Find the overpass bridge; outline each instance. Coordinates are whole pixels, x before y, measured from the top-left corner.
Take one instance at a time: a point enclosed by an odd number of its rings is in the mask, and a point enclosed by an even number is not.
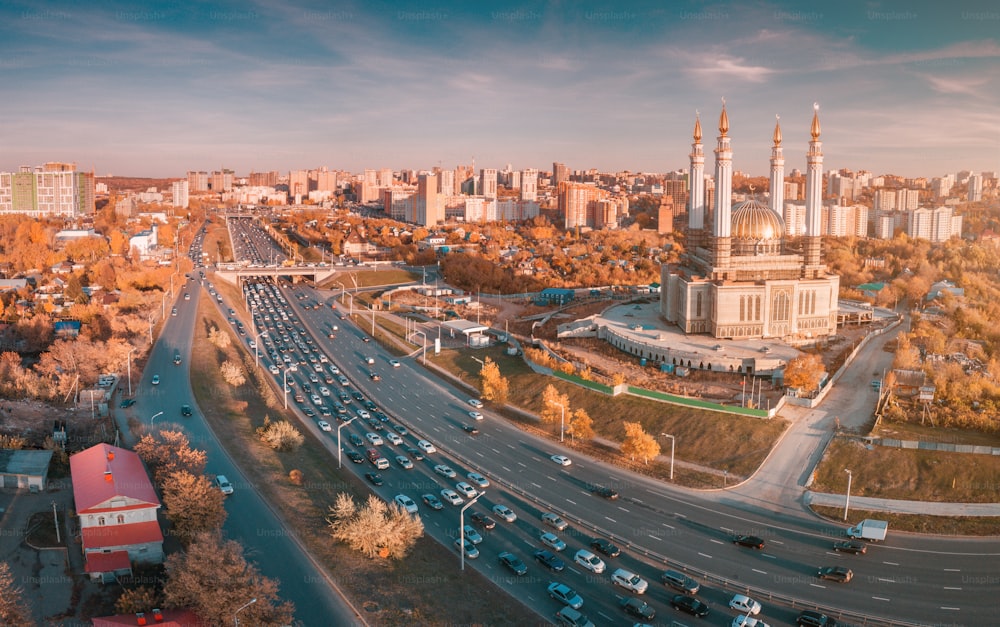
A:
[[[312,265],[276,266],[252,267],[239,264],[229,264],[223,263],[216,266],[215,276],[222,280],[239,287],[242,281],[251,277],[271,277],[275,279],[282,276],[291,277],[293,281],[303,278],[309,278],[315,283],[321,283],[332,277],[344,268],[334,266],[313,264]]]

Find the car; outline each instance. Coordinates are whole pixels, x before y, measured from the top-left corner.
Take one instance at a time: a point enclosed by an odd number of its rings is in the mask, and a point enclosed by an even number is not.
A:
[[[424,451],[425,453],[430,454],[435,453],[436,449],[433,444],[426,440],[419,440],[417,443],[417,447]]]
[[[461,550],[464,550],[465,556],[470,559],[474,559],[479,557],[480,553],[479,551],[473,543],[467,539],[463,540],[460,538],[455,538],[454,545]]]
[[[371,340],[371,338],[367,336],[365,336],[361,338],[364,343],[369,343]]]
[[[349,435],[349,439],[352,445],[359,447],[364,445],[364,440],[358,435],[353,433]]]
[[[402,365],[401,364],[398,360],[394,359],[392,359],[388,361],[392,368],[398,368]]]
[[[820,579],[834,581],[840,583],[846,583],[851,581],[853,577],[853,573],[851,569],[839,566],[827,566],[819,569],[817,575]]]
[[[479,435],[479,429],[472,425],[462,425],[462,430],[471,435]]]
[[[411,447],[406,448],[406,452],[411,458],[415,460],[420,461],[425,459],[423,452],[419,449]]]
[[[603,538],[595,537],[590,541],[590,547],[603,554],[609,557],[615,557],[619,556],[621,552],[618,546]]]
[[[656,611],[645,600],[632,597],[625,597],[620,599],[619,604],[622,609],[628,614],[646,620],[651,620],[655,617]]]
[[[729,602],[729,607],[741,613],[748,615],[758,615],[762,609],[760,603],[745,595],[741,594],[736,594]]]
[[[428,493],[421,496],[424,503],[429,507],[434,510],[440,510],[444,507],[442,502],[433,494]]]
[[[670,602],[671,607],[675,609],[700,618],[706,617],[709,612],[709,608],[706,604],[692,596],[682,594],[674,596]]]
[[[503,520],[509,523],[515,522],[517,518],[516,514],[506,505],[496,504],[492,510],[494,514]]]
[[[356,410],[356,415],[364,420],[368,420],[372,418],[371,414],[365,409],[360,408]]]
[[[364,459],[363,455],[354,450],[350,450],[345,453],[351,461],[358,464],[363,463]]]
[[[594,627],[594,624],[588,617],[577,610],[567,606],[563,606],[555,615],[556,620],[559,624],[571,627]]]
[[[467,483],[463,481],[455,484],[455,488],[457,492],[470,499],[476,497],[479,493],[474,487]]]
[[[436,473],[447,478],[453,478],[457,476],[454,470],[448,466],[444,464],[437,464],[433,469]]]
[[[392,444],[397,446],[403,444],[403,440],[395,433],[390,432],[385,434],[385,439],[387,440]]]
[[[846,540],[842,541],[834,542],[832,549],[836,551],[855,554],[865,554],[867,550],[867,543],[855,540]]]
[[[402,468],[408,470],[413,469],[414,465],[410,459],[404,455],[399,455],[395,457],[396,463]]]
[[[190,294],[186,292],[184,294],[184,299],[185,301],[189,301],[190,299]]]
[[[818,611],[810,610],[803,610],[796,619],[796,625],[799,627],[836,627],[837,623],[834,619]]]
[[[151,380],[151,384],[155,386],[160,384],[160,378],[158,374],[153,376]]]
[[[470,482],[474,484],[480,488],[485,488],[490,486],[490,481],[486,477],[479,473],[475,472],[470,472],[467,476]]]
[[[270,373],[274,375],[278,375],[280,373],[280,369],[275,365],[271,364],[268,369]]]
[[[306,416],[312,418],[316,416],[316,412],[311,408],[306,408],[302,411]]]
[[[534,553],[534,559],[546,567],[556,572],[561,572],[565,567],[565,562],[548,550],[539,550]]]
[[[475,420],[480,421],[478,420],[483,420],[484,417],[482,413],[478,411],[473,410],[468,412],[468,415],[474,419]]]
[[[477,399],[470,399],[467,401],[469,405],[478,409],[483,407],[483,404],[481,400]]]
[[[606,568],[606,564],[597,556],[588,550],[584,549],[579,549],[574,557],[574,562],[582,566],[588,570],[596,574],[600,574],[604,572]]]
[[[521,576],[527,574],[527,567],[522,560],[521,560],[513,554],[507,551],[499,553],[498,558],[499,562],[510,570],[516,575]]]
[[[565,605],[574,609],[578,609],[583,606],[584,601],[577,592],[565,584],[556,582],[551,582],[547,588],[549,596]]]
[[[400,435],[406,435],[410,432],[408,430],[405,426],[397,424],[392,426],[393,430],[394,430]]]
[[[479,512],[472,513],[471,520],[477,524],[488,530],[494,529],[496,525],[496,521],[486,514]]]
[[[459,506],[464,504],[464,499],[462,499],[460,495],[453,490],[446,488],[441,491],[442,499],[454,506]]]
[[[378,473],[373,472],[365,473],[365,477],[375,486],[379,486],[383,485],[383,481],[382,476]]]
[[[317,423],[320,429],[323,431],[329,432],[332,431],[332,426],[326,421],[322,420]]]
[[[645,579],[630,571],[620,568],[614,571],[611,576],[612,583],[640,595],[645,593],[648,588],[648,583]]]
[[[193,416],[192,415],[192,409],[190,405],[185,404],[181,406],[181,412],[182,416],[187,417]]]
[[[217,488],[225,495],[230,495],[234,493],[234,488],[230,482],[225,475],[217,475],[214,481]]]
[[[732,538],[732,542],[737,545],[760,550],[764,548],[765,544],[764,540],[756,536],[750,535],[737,535]]]
[[[483,537],[479,533],[473,526],[469,525],[465,525],[463,528],[463,533],[466,539],[477,545],[483,542]]]
[[[375,359],[373,357],[369,356],[365,358],[365,363],[369,364],[370,365],[375,363]]]
[[[734,618],[731,624],[731,627],[771,627],[761,619],[748,616],[741,615]]]
[[[383,445],[384,443],[383,439],[376,433],[372,432],[368,432],[365,436],[372,445],[377,446]]]
[[[697,594],[700,589],[700,584],[695,580],[677,571],[671,570],[666,570],[661,575],[661,580],[664,585],[668,587],[686,594],[691,595]]]
[[[550,459],[554,462],[562,466],[569,466],[572,464],[572,460],[566,456],[557,454],[551,456]]]
[[[319,391],[321,396],[325,397],[329,397],[331,394],[330,390],[325,386],[319,386]],[[313,372],[310,376],[310,380],[314,379],[318,379]],[[316,381],[312,381],[315,383]]]
[[[550,532],[544,532],[539,538],[542,544],[556,551],[563,551],[566,547],[565,541],[563,541],[554,534]]]
[[[323,402],[320,396],[319,396],[315,394],[311,394],[310,399],[313,404],[317,406],[321,405]]]
[[[409,497],[403,494],[399,494],[394,497],[394,502],[397,504],[410,514],[415,514],[418,512],[418,508],[415,502]]]
[[[127,408],[131,407],[136,404],[136,399],[132,398],[126,398],[121,401],[119,407],[122,408]]]
[[[171,312],[171,316],[177,316],[177,308],[175,307],[173,307]]]
[[[590,486],[590,492],[600,497],[613,501],[618,498],[618,492],[617,490],[600,485]]]
[[[369,375],[370,380],[375,381],[379,381],[381,380],[381,376],[376,372],[374,371],[370,371],[368,377]]]
[[[568,527],[568,523],[555,513],[550,512],[546,512],[541,515],[541,519],[543,523],[559,531],[563,531]]]

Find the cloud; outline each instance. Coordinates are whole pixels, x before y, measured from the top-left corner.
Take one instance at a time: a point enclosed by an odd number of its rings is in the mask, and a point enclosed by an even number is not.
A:
[[[728,81],[735,79],[753,83],[763,82],[776,72],[773,69],[747,62],[746,58],[738,57],[721,56],[700,66],[687,70],[692,74],[698,77]]]
[[[989,77],[944,77],[925,74],[917,74],[928,82],[935,91],[945,94],[961,94],[980,97],[984,95],[980,89],[981,87],[989,82]]]

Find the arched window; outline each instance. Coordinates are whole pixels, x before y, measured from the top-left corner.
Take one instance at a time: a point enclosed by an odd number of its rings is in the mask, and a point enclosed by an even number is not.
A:
[[[123,514],[118,514],[116,518],[117,525],[118,524],[124,524],[125,522],[125,518]]]

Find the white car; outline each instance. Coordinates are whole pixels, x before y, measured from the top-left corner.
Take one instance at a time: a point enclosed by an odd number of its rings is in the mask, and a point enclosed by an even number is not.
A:
[[[415,514],[418,512],[418,508],[415,502],[409,497],[403,494],[399,494],[394,497],[394,502],[411,514]]]
[[[403,444],[403,440],[398,435],[394,433],[388,432],[385,437],[390,443],[397,446]]]
[[[367,410],[360,408],[356,410],[356,414],[361,418],[365,420],[371,419],[371,415]]]
[[[568,523],[555,513],[547,512],[541,515],[542,521],[547,525],[554,528],[559,531],[565,530],[568,526]]]
[[[269,366],[269,371],[271,374],[278,375],[280,372],[279,368],[275,365],[273,364]]]
[[[605,562],[591,552],[585,549],[581,549],[575,554],[574,561],[588,570],[596,574],[600,574],[604,572],[606,568]]]
[[[408,470],[415,468],[412,462],[406,455],[400,455],[395,457],[396,463],[401,467]]]
[[[366,433],[366,437],[372,445],[379,446],[384,444],[383,439],[378,434],[371,432]]]
[[[566,543],[553,533],[548,532],[541,534],[540,539],[541,543],[555,551],[563,551],[566,547]]]
[[[740,594],[736,594],[729,603],[729,607],[744,614],[755,615],[759,614],[762,608],[760,603],[745,595]]]
[[[468,540],[469,539],[464,540],[464,546],[461,538],[456,538],[454,543],[457,548],[464,550],[465,556],[470,559],[474,559],[479,557],[480,553],[473,543]]]
[[[517,519],[516,514],[507,506],[498,504],[494,506],[492,510],[495,515],[509,523],[514,523]]]
[[[478,411],[473,410],[468,412],[469,416],[478,421],[483,419],[484,418],[483,414]]]
[[[477,545],[482,543],[483,539],[479,532],[471,525],[465,525],[463,528],[464,537],[468,540]]]
[[[318,424],[319,428],[323,431],[329,432],[332,431],[332,426],[326,421],[319,421]]]
[[[572,463],[571,459],[563,455],[552,455],[550,458],[552,461],[562,466],[570,466]]]
[[[160,380],[160,379],[159,375],[154,375],[151,380],[151,384],[155,386],[159,384]]]
[[[470,406],[477,408],[481,408],[483,407],[483,403],[478,399],[470,399],[467,401]]]
[[[315,394],[311,394],[310,399],[313,404],[317,406],[322,405],[323,401],[322,400],[319,396]]]
[[[620,568],[612,573],[611,578],[613,583],[638,594],[644,594],[648,587],[648,582],[636,574]]]
[[[397,368],[401,366],[401,364],[398,360],[394,359],[389,360],[390,365],[394,368]]]
[[[732,627],[770,627],[768,624],[757,618],[741,615],[734,618],[732,623]]]
[[[448,466],[443,464],[438,465],[434,466],[433,470],[438,474],[448,478],[453,478],[457,476],[454,470]]]
[[[459,482],[455,484],[456,491],[463,495],[468,499],[474,498],[478,495],[478,491],[474,487],[469,484],[465,482]]]
[[[329,397],[331,393],[329,389],[325,386],[320,386],[319,389],[320,394],[325,397]],[[314,376],[315,378],[315,373],[310,377],[311,381]],[[313,381],[314,383],[317,381]]]
[[[464,500],[454,491],[450,489],[446,488],[441,491],[441,495],[444,500],[452,505],[457,506],[464,504]]]
[[[436,448],[429,441],[423,440],[417,441],[417,446],[426,453],[430,454],[436,452]]]
[[[480,488],[485,488],[490,486],[490,481],[485,477],[481,474],[476,472],[470,472],[467,476],[470,482],[474,484]]]
[[[217,475],[215,479],[215,483],[219,490],[225,495],[229,495],[233,494],[234,490],[232,485],[227,478],[223,475]]]

